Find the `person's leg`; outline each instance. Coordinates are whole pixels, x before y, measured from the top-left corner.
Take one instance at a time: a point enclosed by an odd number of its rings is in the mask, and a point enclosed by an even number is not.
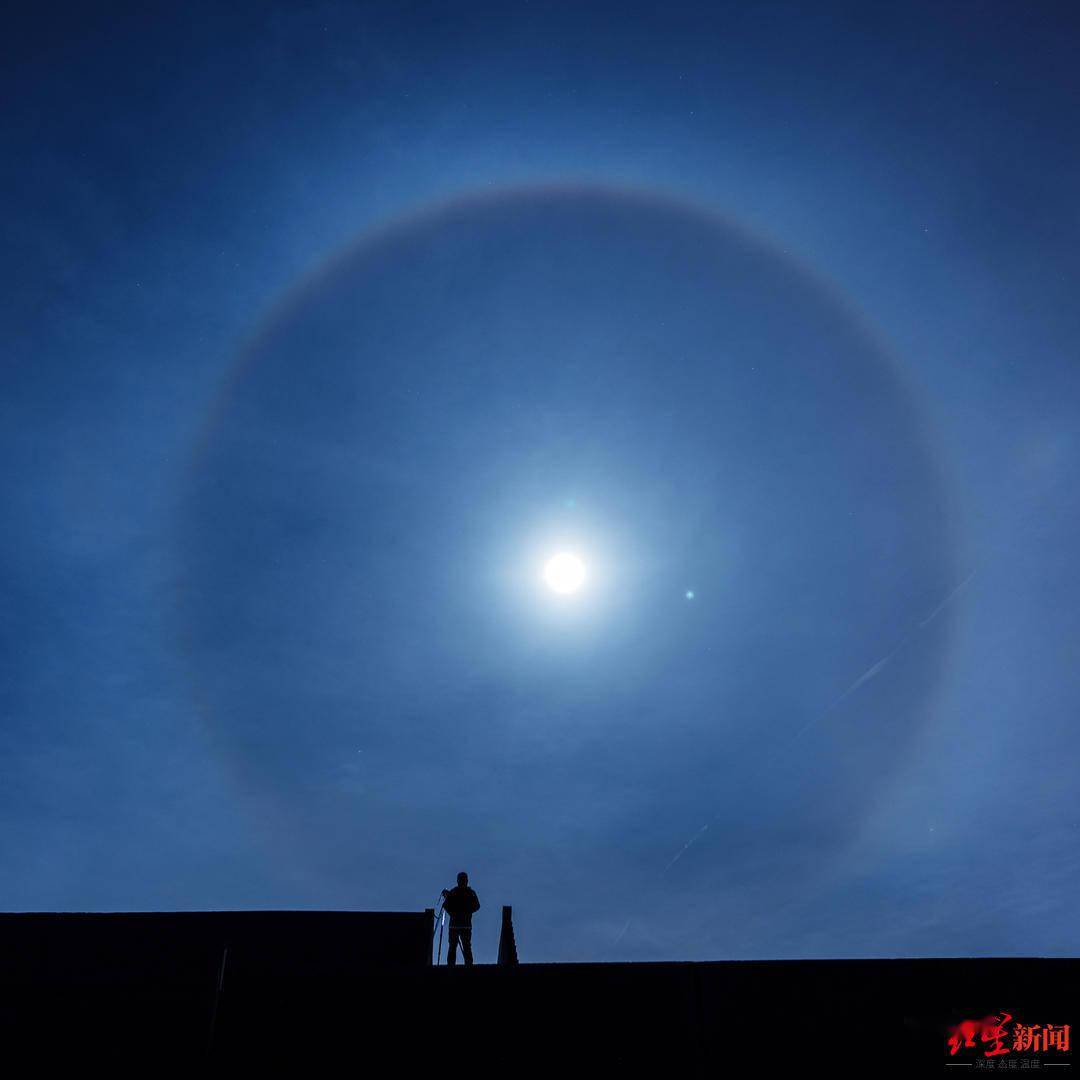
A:
[[[459,931],[452,926],[449,931],[449,941],[447,959],[447,966],[456,966],[456,953],[458,942],[458,937]]]
[[[473,963],[473,955],[471,945],[471,928],[467,928],[460,931],[463,957],[466,966],[471,966]]]

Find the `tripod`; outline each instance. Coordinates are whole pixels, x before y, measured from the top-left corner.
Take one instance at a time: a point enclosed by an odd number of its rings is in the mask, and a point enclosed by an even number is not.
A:
[[[445,900],[445,896],[442,893],[437,901],[436,918],[439,926],[438,947],[436,961],[436,966],[440,965],[443,934],[443,928],[445,921],[444,909]]]

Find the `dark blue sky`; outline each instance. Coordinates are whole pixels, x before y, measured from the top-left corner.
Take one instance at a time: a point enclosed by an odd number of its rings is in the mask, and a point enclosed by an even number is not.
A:
[[[0,606],[0,905],[3,909],[424,908],[465,867],[482,900],[475,939],[478,961],[494,960],[500,903],[513,903],[523,960],[1077,954],[1080,893],[1077,706],[1080,690],[1077,456],[1080,247],[1078,18],[1069,5],[232,4],[16,7],[3,41],[3,176]],[[560,598],[539,581],[544,559],[567,548],[586,561],[586,587]]]

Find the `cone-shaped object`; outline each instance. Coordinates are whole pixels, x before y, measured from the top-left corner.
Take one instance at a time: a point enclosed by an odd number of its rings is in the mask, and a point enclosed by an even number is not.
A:
[[[498,965],[518,965],[518,958],[512,919],[512,906],[504,905],[502,909],[502,921],[497,960]]]

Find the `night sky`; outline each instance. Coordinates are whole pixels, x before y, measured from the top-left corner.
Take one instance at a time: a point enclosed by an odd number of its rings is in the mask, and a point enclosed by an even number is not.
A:
[[[1077,954],[1080,949],[1080,506],[1076,486],[1080,408],[1080,17],[1072,4],[204,4],[14,5],[3,34],[0,434],[0,907],[5,910],[424,909],[466,869],[483,905],[474,922],[477,961],[494,961],[500,904],[512,904],[523,961]],[[562,552],[581,560],[584,583],[563,594],[544,581],[545,563]]]

